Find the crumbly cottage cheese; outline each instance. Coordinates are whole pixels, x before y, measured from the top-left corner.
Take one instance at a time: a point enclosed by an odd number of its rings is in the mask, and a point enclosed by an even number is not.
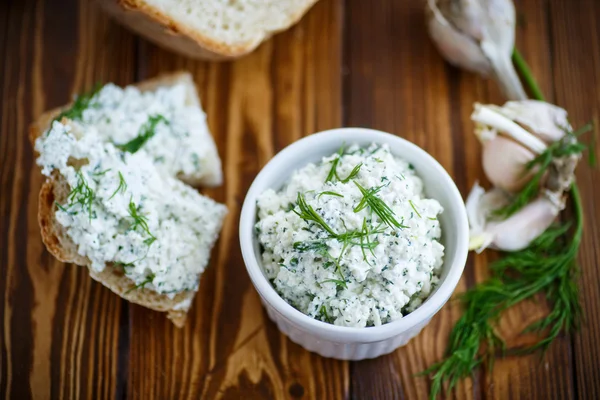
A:
[[[337,154],[324,158],[319,164],[309,164],[292,175],[286,186],[279,191],[268,190],[259,197],[256,230],[263,251],[262,255],[264,271],[280,295],[294,307],[313,318],[338,325],[357,327],[376,326],[398,319],[415,309],[427,298],[439,280],[439,275],[443,260],[444,248],[440,242],[441,230],[437,216],[444,210],[437,200],[424,198],[422,181],[408,163],[393,156],[387,147],[373,144],[366,149],[353,145],[341,155]]]
[[[226,211],[225,207],[200,194],[174,177],[181,170],[187,168],[185,162],[171,157],[171,161],[181,161],[178,167],[170,168],[155,161],[159,148],[169,149],[172,143],[167,132],[156,132],[138,151],[130,152],[119,149],[117,145],[123,141],[136,138],[114,133],[109,139],[106,126],[84,114],[82,121],[61,123],[55,120],[50,129],[37,139],[35,147],[39,155],[37,162],[42,168],[42,174],[49,176],[58,172],[66,181],[71,190],[67,203],[57,204],[56,219],[65,228],[69,237],[78,247],[78,253],[90,259],[92,270],[101,271],[109,265],[122,268],[125,274],[139,287],[144,287],[172,296],[179,292],[197,289],[200,275],[208,263],[211,248],[216,240]],[[138,119],[137,114],[132,111],[122,115],[123,122],[127,118]],[[175,126],[177,121],[165,118],[170,126]],[[130,126],[124,123],[127,129],[141,128],[135,124]],[[114,125],[114,131],[120,131],[119,125]]]
[[[154,128],[154,135],[144,144],[143,149],[157,166],[173,176],[178,175],[190,176],[196,179],[210,178],[215,183],[219,183],[221,176],[221,167],[216,148],[207,126],[206,117],[199,105],[189,101],[188,88],[184,82],[169,86],[160,87],[154,91],[143,92],[133,86],[122,88],[110,83],[104,86],[93,98],[90,106],[83,111],[80,123],[94,126],[100,138],[118,145],[126,143],[135,138],[153,115],[163,117]]]

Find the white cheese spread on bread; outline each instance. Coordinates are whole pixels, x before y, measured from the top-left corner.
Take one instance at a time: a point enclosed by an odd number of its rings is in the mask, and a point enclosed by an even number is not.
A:
[[[37,162],[46,176],[54,178],[58,174],[67,181],[71,191],[67,202],[56,205],[55,218],[66,230],[69,237],[78,247],[78,253],[88,258],[92,269],[100,271],[108,267],[122,268],[125,275],[133,281],[138,288],[143,287],[171,296],[179,292],[197,289],[200,275],[207,266],[211,249],[217,238],[226,212],[226,207],[202,195],[176,178],[179,173],[201,172],[204,167],[197,168],[193,161],[195,153],[202,160],[201,143],[202,135],[183,135],[195,119],[203,118],[198,112],[190,112],[187,120],[183,117],[185,108],[175,100],[184,97],[176,93],[181,88],[159,89],[154,96],[128,88],[123,91],[109,84],[94,97],[99,100],[87,104],[78,121],[62,120],[53,122],[50,128],[36,140],[35,148],[39,155]],[[151,123],[155,115],[160,115],[157,125]]]

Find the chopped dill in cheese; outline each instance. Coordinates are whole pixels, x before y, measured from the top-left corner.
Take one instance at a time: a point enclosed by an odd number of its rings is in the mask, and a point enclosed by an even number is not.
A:
[[[322,160],[316,164],[309,164],[294,172],[287,184],[279,191],[267,190],[258,199],[258,220],[256,230],[262,249],[262,259],[264,271],[278,293],[290,304],[308,316],[331,324],[356,327],[376,326],[396,320],[417,308],[430,294],[438,282],[445,248],[439,241],[442,233],[437,217],[443,210],[439,202],[424,196],[422,182],[411,165],[391,154],[388,147],[373,144],[365,148],[354,145]]]
[[[197,103],[189,101],[188,83],[182,82],[170,86],[160,87],[153,91],[141,91],[134,86],[122,88],[110,83],[77,97],[71,107],[59,115],[58,121],[65,117],[79,124],[96,130],[101,139],[112,142],[119,149],[132,153],[142,150],[148,154],[159,168],[174,176],[180,174],[200,179],[212,174],[220,174],[220,163],[216,148],[206,123],[206,116]]]

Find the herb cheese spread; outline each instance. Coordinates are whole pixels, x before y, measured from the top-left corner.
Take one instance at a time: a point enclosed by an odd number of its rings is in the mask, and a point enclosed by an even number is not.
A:
[[[141,91],[134,86],[122,88],[110,83],[85,96],[79,98],[74,107],[77,118],[72,118],[84,125],[93,127],[102,140],[109,141],[126,151],[139,150],[146,152],[157,166],[171,175],[183,175],[187,181],[208,180],[212,183],[221,183],[221,165],[215,145],[206,122],[206,116],[189,92],[193,84],[184,81],[170,86],[162,86],[153,91]]]
[[[354,145],[315,164],[309,164],[293,173],[286,185],[280,191],[268,190],[258,198],[258,221],[255,227],[262,250],[262,262],[264,271],[278,293],[290,304],[307,315],[319,320],[337,325],[357,327],[376,326],[398,319],[417,308],[430,294],[438,282],[445,248],[439,241],[442,233],[437,217],[443,210],[439,202],[424,196],[422,182],[411,165],[391,154],[388,147],[373,144],[365,148]]]
[[[218,236],[226,211],[225,207],[202,195],[176,178],[177,173],[191,168],[184,157],[178,157],[175,149],[194,154],[184,139],[177,145],[171,135],[177,135],[178,117],[186,118],[173,100],[171,112],[158,105],[160,96],[170,96],[169,90],[159,91],[155,96],[118,89],[110,84],[93,97],[78,100],[71,109],[63,113],[36,142],[35,147],[39,155],[37,162],[46,176],[65,180],[70,189],[67,201],[56,204],[55,219],[63,227],[79,253],[90,260],[90,268],[100,272],[108,266],[119,268],[139,287],[144,287],[171,297],[180,292],[197,289],[200,275],[207,265],[212,247]],[[133,104],[139,100],[144,107],[144,111]],[[197,109],[189,118],[200,118]],[[164,153],[164,164],[156,160]],[[101,101],[89,103],[96,95]],[[112,120],[103,122],[101,115]],[[169,130],[161,131],[160,125]],[[194,148],[202,148],[199,142]],[[122,104],[130,101],[129,107]]]

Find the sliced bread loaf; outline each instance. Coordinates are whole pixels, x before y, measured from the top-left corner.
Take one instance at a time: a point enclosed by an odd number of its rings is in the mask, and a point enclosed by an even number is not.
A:
[[[317,0],[264,0],[258,1],[242,0],[99,0],[100,6],[126,26],[162,46],[193,58],[213,60],[220,60],[236,58],[252,51],[263,41],[275,33],[286,29],[298,21]]]

